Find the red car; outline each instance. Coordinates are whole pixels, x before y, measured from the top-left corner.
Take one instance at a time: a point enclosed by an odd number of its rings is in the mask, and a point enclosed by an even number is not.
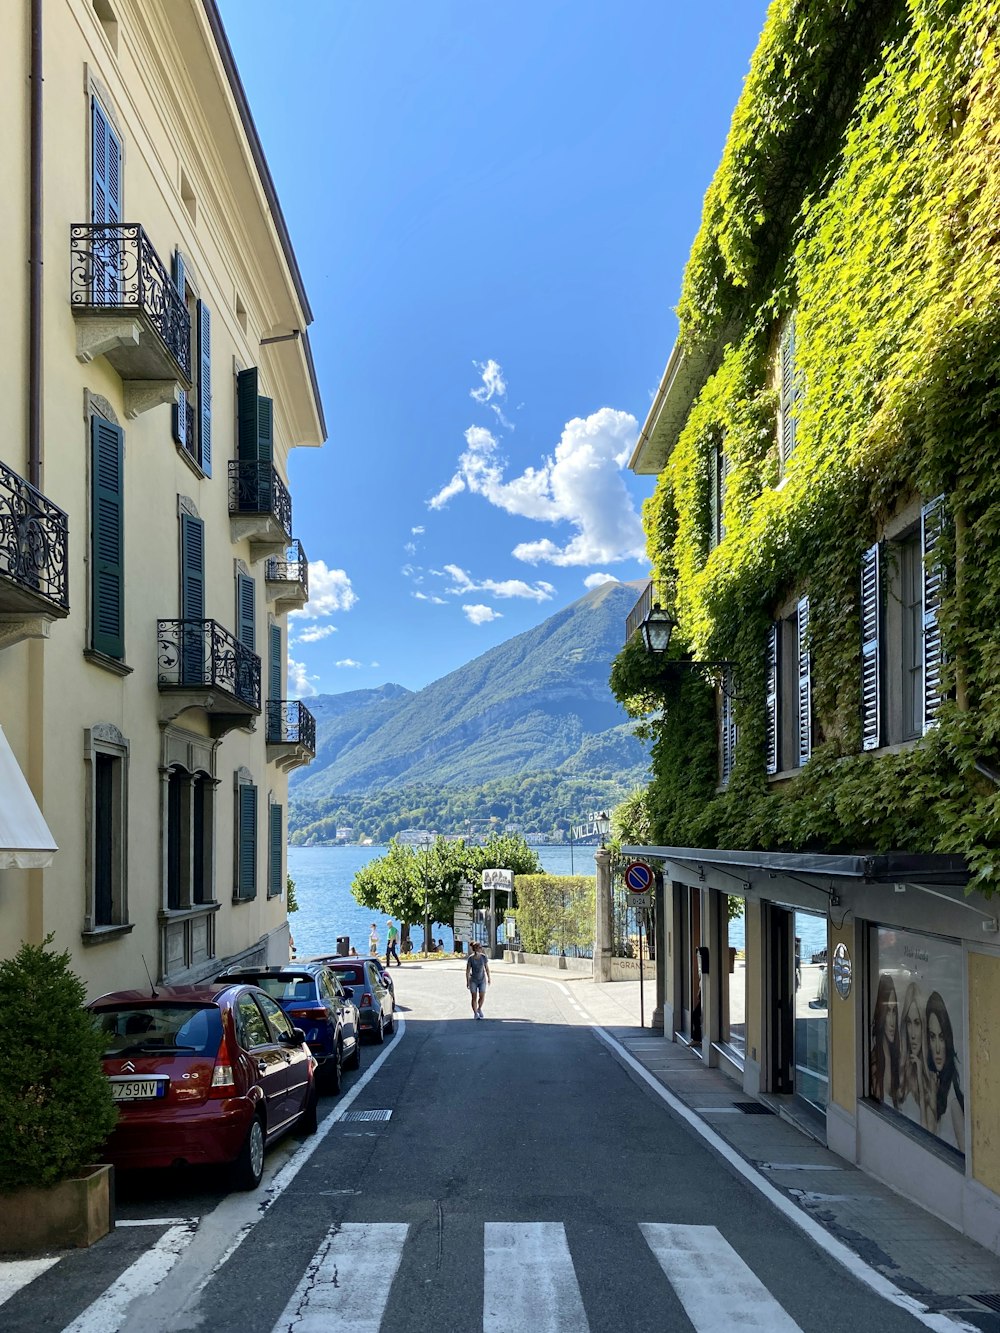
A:
[[[308,1134],[317,1128],[317,1090],[314,1078],[315,1063],[300,1029],[294,1027],[279,1006],[257,986],[242,984],[204,984],[195,986],[161,987],[154,992],[134,990],[107,993],[88,1006],[106,1039],[103,1063],[120,1116],[105,1148],[105,1158],[121,1168],[230,1163],[236,1187],[254,1189],[262,1177],[265,1147],[294,1126]]]

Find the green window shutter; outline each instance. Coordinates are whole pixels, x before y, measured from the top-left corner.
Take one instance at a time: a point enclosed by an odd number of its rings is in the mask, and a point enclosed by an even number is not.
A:
[[[241,899],[253,899],[256,895],[257,853],[257,787],[252,784],[241,784],[238,789],[238,820],[236,896]]]
[[[258,457],[258,408],[259,378],[258,371],[256,367],[239,372],[237,377],[238,439],[238,458],[242,461],[256,461]]]
[[[921,537],[923,580],[923,646],[924,734],[936,725],[940,708],[946,697],[942,682],[945,657],[939,619],[939,615],[946,579],[941,557],[940,544],[944,532],[947,515],[944,496],[938,496],[921,509]]]
[[[808,635],[809,631],[809,597],[802,597],[798,603],[796,621],[798,703],[797,712],[797,757],[799,766],[806,764],[811,756],[812,742],[811,661]]]
[[[777,773],[779,768],[779,657],[780,627],[777,622],[773,622],[767,627],[765,670],[765,769],[767,774]]]
[[[272,623],[269,627],[268,660],[268,699],[274,701],[282,700],[282,634],[280,626]]]
[[[258,442],[257,457],[259,461],[273,463],[273,400],[267,397],[259,397],[258,402]]]
[[[94,415],[91,420],[92,467],[92,543],[91,547],[92,645],[95,650],[119,659],[124,658],[124,593],[123,430],[100,417]]]
[[[256,652],[255,645],[255,586],[253,578],[239,571],[237,575],[237,638],[241,644],[252,652]]]
[[[738,735],[735,719],[733,702],[729,688],[731,682],[727,679],[727,689],[721,692],[720,720],[720,785],[724,787],[728,785],[731,778]]]
[[[199,462],[206,475],[211,476],[212,468],[212,428],[211,411],[212,399],[211,376],[211,318],[210,311],[205,302],[198,300],[196,314],[197,336],[197,360]]]
[[[282,869],[284,838],[283,819],[283,806],[272,803],[269,807],[269,840],[268,897],[279,896],[282,890]]]
[[[880,633],[882,604],[881,577],[881,546],[877,542],[862,555],[860,612],[861,626],[861,680],[862,748],[867,751],[877,748],[881,742],[881,658]]]
[[[205,616],[204,559],[204,520],[185,514],[181,514],[181,615],[182,619],[203,620]]]
[[[176,404],[171,406],[173,439],[184,448],[188,447],[187,432],[187,393],[181,389]],[[179,251],[175,250],[172,259],[172,278],[181,301],[185,302],[186,278],[184,261]]]

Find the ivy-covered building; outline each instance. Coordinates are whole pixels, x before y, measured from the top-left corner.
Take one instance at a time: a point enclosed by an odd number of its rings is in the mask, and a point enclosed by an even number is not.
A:
[[[640,825],[625,830],[626,852],[642,850],[665,869],[662,975],[665,1032],[871,1171],[989,1246],[1000,1247],[1000,946],[1000,231],[1000,7],[995,0],[773,0],[682,281],[679,335],[630,465],[658,479],[644,514],[653,579],[632,617],[611,679],[617,695],[653,734],[653,772]],[[640,629],[655,629],[663,611],[676,623],[666,652],[649,652]]]

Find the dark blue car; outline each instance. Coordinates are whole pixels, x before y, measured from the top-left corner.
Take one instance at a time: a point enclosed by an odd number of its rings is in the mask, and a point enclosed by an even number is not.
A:
[[[347,996],[339,979],[327,966],[313,961],[259,969],[237,968],[222,975],[217,981],[228,983],[238,981],[257,985],[276,1001],[294,1025],[305,1033],[306,1041],[318,1064],[317,1079],[324,1091],[340,1092],[343,1068],[359,1069],[361,1064],[360,1018],[357,1005]]]

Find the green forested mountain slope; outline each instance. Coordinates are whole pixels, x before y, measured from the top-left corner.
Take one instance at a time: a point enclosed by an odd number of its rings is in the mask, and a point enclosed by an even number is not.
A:
[[[638,596],[636,584],[608,583],[594,590],[536,627],[501,644],[415,694],[395,686],[309,700],[317,719],[317,758],[294,782],[292,825],[301,829],[337,809],[346,818],[377,794],[390,800],[397,792],[399,809],[425,806],[428,792],[464,793],[463,809],[477,804],[476,789],[529,775],[558,775],[559,781],[583,780],[624,792],[643,779],[647,765],[646,748],[632,736],[623,711],[613,698],[608,683],[610,663],[622,644],[625,617]],[[547,783],[548,804],[559,802]],[[519,818],[530,820],[530,811],[522,810]]]

